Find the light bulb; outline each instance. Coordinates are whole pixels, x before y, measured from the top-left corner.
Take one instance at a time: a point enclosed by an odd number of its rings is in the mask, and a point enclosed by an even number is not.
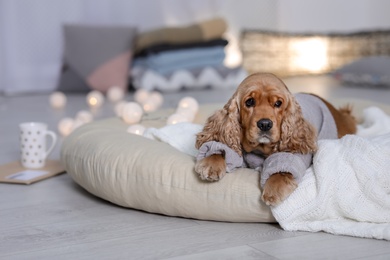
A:
[[[92,113],[89,113],[91,112],[84,110],[79,111],[76,115],[75,120],[78,121],[76,120],[80,121],[84,123],[88,123],[93,121],[93,117]]]
[[[145,112],[151,112],[156,111],[158,107],[156,103],[152,100],[149,98],[142,104],[143,106],[143,108]]]
[[[155,111],[162,105],[163,101],[163,97],[160,92],[154,91],[147,96],[145,100],[141,103],[145,112],[151,112]]]
[[[157,91],[154,91],[150,93],[148,100],[150,100],[155,103],[156,108],[158,108],[162,105],[164,100],[162,95],[161,93]]]
[[[176,114],[178,114],[182,115],[187,118],[189,122],[193,122],[193,121],[195,117],[195,113],[189,108],[178,107],[176,111]]]
[[[141,120],[143,113],[143,111],[141,107],[138,103],[134,102],[128,102],[123,106],[122,113],[122,118],[124,121],[125,122],[129,124],[133,124],[137,123]]]
[[[57,91],[51,94],[49,98],[50,105],[54,108],[61,108],[65,107],[65,106],[67,102],[67,98],[65,94],[61,92]]]
[[[198,102],[192,97],[184,97],[179,101],[178,108],[186,108],[191,109],[194,113],[195,115],[198,112],[199,106]]]
[[[73,129],[74,121],[72,118],[67,117],[62,119],[61,119],[58,124],[58,129],[59,133],[63,136],[67,136],[71,133]]]
[[[145,127],[139,124],[134,124],[136,125],[132,125],[127,128],[127,132],[133,134],[139,135],[143,135],[145,130]]]
[[[92,108],[97,108],[101,106],[104,102],[104,97],[102,93],[98,91],[94,90],[87,94],[86,100],[88,105]]]
[[[139,89],[135,91],[134,96],[135,101],[141,104],[142,104],[146,101],[149,96],[149,92],[147,90],[141,89]]]
[[[171,125],[183,122],[189,122],[188,118],[187,118],[184,116],[180,114],[173,114],[169,116],[166,123],[169,125]]]
[[[117,102],[123,99],[125,94],[124,90],[121,87],[117,86],[113,86],[109,88],[107,92],[107,98],[112,102]]]
[[[116,104],[114,110],[115,108],[115,113],[118,117],[122,117],[123,111],[123,109],[124,105],[128,102],[121,100],[123,101],[120,101]]]

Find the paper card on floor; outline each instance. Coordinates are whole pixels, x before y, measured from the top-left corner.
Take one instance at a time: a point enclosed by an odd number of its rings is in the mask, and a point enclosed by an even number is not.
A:
[[[59,160],[47,160],[45,167],[38,169],[28,169],[23,167],[19,161],[14,162],[3,165],[0,165],[0,182],[8,183],[25,184],[30,184],[42,180],[46,179],[64,172],[65,171],[61,164]]]

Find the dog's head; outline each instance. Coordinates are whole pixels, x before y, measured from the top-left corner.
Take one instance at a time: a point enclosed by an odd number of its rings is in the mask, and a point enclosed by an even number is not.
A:
[[[249,76],[241,83],[232,97],[224,107],[209,118],[204,129],[197,137],[197,147],[208,141],[218,141],[226,144],[241,155],[243,149],[247,152],[258,152],[265,156],[281,151],[290,152],[309,153],[316,150],[316,131],[303,117],[301,109],[295,98],[281,80],[272,74],[262,73],[258,73]]]

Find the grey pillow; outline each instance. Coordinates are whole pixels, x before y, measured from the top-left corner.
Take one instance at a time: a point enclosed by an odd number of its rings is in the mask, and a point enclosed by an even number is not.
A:
[[[124,89],[128,88],[128,75],[131,59],[133,55],[133,45],[136,35],[136,28],[129,26],[104,26],[82,25],[65,25],[63,29],[64,37],[64,53],[62,70],[58,84],[58,90],[66,92],[85,91],[93,89],[105,92],[112,86],[118,86]]]
[[[334,77],[347,84],[362,85],[369,85],[382,86],[380,85],[390,86],[390,56],[370,56],[355,61],[343,66],[332,73]]]

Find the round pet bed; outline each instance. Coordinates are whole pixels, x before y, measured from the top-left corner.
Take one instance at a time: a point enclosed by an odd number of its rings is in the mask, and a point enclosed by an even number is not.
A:
[[[226,175],[221,181],[211,183],[200,180],[194,170],[195,158],[180,151],[166,143],[148,139],[144,137],[127,133],[127,125],[118,118],[110,118],[105,120],[92,122],[77,129],[64,140],[61,152],[61,159],[67,172],[78,184],[91,193],[101,198],[121,206],[165,215],[207,220],[238,222],[275,222],[270,209],[260,200],[259,173],[251,169],[240,169]],[[146,116],[141,120],[144,126],[158,128],[164,126],[167,117],[175,111],[163,110]],[[203,123],[210,114],[224,105],[214,105],[202,106],[194,123]]]

